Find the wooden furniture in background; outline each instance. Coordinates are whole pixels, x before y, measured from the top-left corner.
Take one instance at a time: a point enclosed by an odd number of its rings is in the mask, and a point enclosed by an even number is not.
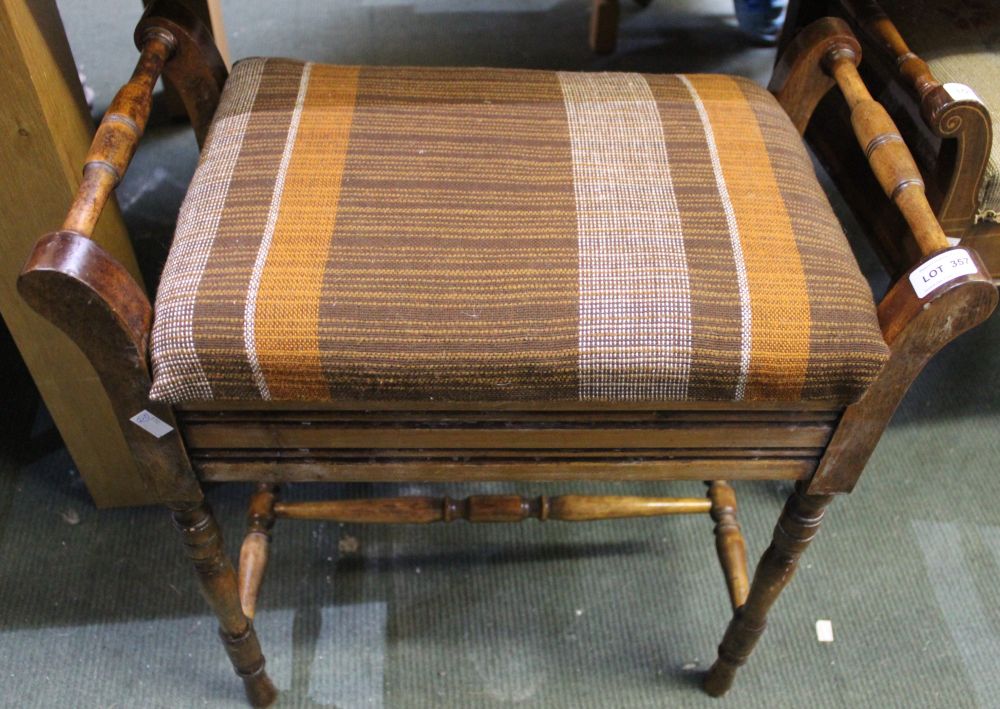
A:
[[[612,53],[616,50],[620,11],[619,0],[592,0],[589,36],[589,41],[592,51],[602,54]],[[647,7],[653,0],[632,0],[641,7]]]
[[[64,335],[32,311],[17,294],[15,284],[26,250],[39,230],[49,231],[61,223],[82,178],[80,169],[92,140],[93,125],[54,0],[0,0],[0,60],[4,73],[0,118],[4,138],[0,143],[0,158],[6,166],[32,166],[28,169],[7,169],[2,178],[4,197],[0,204],[0,311],[74,461],[96,504],[101,507],[154,502],[154,498],[144,486],[101,383],[88,361]],[[118,208],[112,202],[93,231],[95,242],[118,260],[141,288],[142,281]]]
[[[55,0],[0,0],[0,59],[4,68],[0,121],[5,138],[0,145],[0,157],[6,165],[32,164],[31,172],[9,170],[2,180],[4,198],[0,205],[0,312],[79,472],[98,508],[155,503],[156,499],[143,484],[93,367],[64,336],[31,311],[16,294],[15,279],[23,263],[24,250],[37,232],[50,230],[63,221],[67,201],[75,194],[83,176],[79,169],[92,142],[93,125]],[[130,271],[137,283],[143,283],[121,216],[112,200],[94,229],[94,239]],[[211,30],[224,60],[228,55],[219,0],[194,0],[192,7]]]
[[[861,41],[867,58],[862,73],[872,92],[886,104],[907,142],[912,146],[930,202],[947,236],[977,250],[994,279],[1000,279],[1000,226],[995,217],[982,218],[980,198],[993,143],[993,120],[987,106],[966,86],[940,83],[925,60],[915,53],[876,0],[822,0],[818,2],[793,2],[789,8],[786,41],[805,25],[824,15],[837,15],[849,22]],[[862,173],[863,157],[842,150],[843,142],[851,136],[849,117],[841,104],[829,98],[818,107],[816,119],[806,137],[856,215],[875,237],[874,243],[886,267],[896,276],[905,271],[916,251],[901,252],[909,242],[899,236],[908,228],[889,201],[872,196],[877,190],[872,178]],[[1000,18],[1000,10],[988,10]]]
[[[525,402],[383,401],[199,401],[173,406],[150,399],[149,342],[152,306],[130,274],[91,239],[90,229],[142,133],[156,76],[174,72],[197,134],[202,136],[225,75],[224,64],[195,15],[179,4],[156,0],[135,32],[141,55],[136,72],[109,109],[89,157],[86,180],[64,229],[40,238],[18,280],[22,297],[74,340],[96,369],[145,481],[171,513],[210,606],[219,619],[224,645],[253,705],[265,706],[276,698],[252,623],[276,519],[323,519],[373,523],[453,521],[514,522],[529,518],[579,520],[681,513],[712,513],[718,550],[734,613],[704,687],[712,696],[726,692],[765,628],[766,614],[792,576],[834,495],[851,492],[896,406],[925,363],[945,344],[990,316],[998,295],[973,250],[950,248],[927,203],[917,169],[888,115],[871,97],[856,70],[861,48],[844,22],[826,18],[807,27],[787,46],[770,87],[801,133],[818,103],[835,86],[848,107],[860,152],[868,157],[880,188],[898,208],[911,229],[899,235],[914,258],[878,306],[878,319],[890,359],[862,399],[848,406],[832,401],[537,402],[525,411]],[[708,500],[613,496],[422,498],[302,503],[278,500],[277,484],[286,481],[470,481],[495,480],[708,480]],[[726,480],[796,480],[769,545],[750,582],[735,513],[735,497]],[[220,531],[202,496],[201,481],[257,481],[239,575],[224,553]],[[916,291],[923,267],[932,261],[956,266],[949,276]]]

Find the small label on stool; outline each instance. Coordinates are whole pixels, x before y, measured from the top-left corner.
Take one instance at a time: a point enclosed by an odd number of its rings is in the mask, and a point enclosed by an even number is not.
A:
[[[833,636],[832,621],[828,620],[817,620],[815,625],[816,629],[817,640],[820,642],[833,642]]]
[[[956,101],[974,101],[983,104],[982,100],[971,87],[965,84],[955,82],[953,83],[946,83],[942,86],[948,93],[951,98]]]
[[[160,438],[174,430],[171,426],[147,410],[143,410],[129,419],[130,421],[157,438]]]
[[[922,298],[939,286],[965,275],[970,275],[977,272],[977,268],[968,251],[961,249],[954,249],[942,253],[928,260],[909,276],[910,281],[917,296]]]

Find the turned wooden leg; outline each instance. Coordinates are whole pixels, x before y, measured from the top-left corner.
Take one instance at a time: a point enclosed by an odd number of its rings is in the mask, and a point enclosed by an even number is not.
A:
[[[598,53],[605,54],[613,52],[616,47],[619,18],[619,5],[618,0],[593,0],[591,13],[590,28],[590,44],[593,51]]]
[[[726,481],[708,481],[708,496],[711,503],[710,517],[716,522],[714,530],[718,558],[724,573],[733,611],[745,604],[749,588],[749,578],[745,542],[736,516],[737,508],[735,492]]]
[[[709,671],[704,682],[704,690],[712,696],[721,696],[731,687],[737,668],[745,663],[765,628],[767,612],[794,574],[800,556],[815,536],[827,506],[832,499],[833,495],[810,495],[805,493],[805,485],[799,482],[786,504],[775,528],[772,541],[759,562],[745,604],[736,610],[718,650],[718,658]]]
[[[241,548],[238,569],[240,599],[244,614],[252,621],[254,617],[258,597],[268,562],[271,530],[275,522],[274,508],[279,486],[267,483],[260,483],[252,497],[248,513],[248,529]]]
[[[237,673],[243,679],[247,696],[253,707],[265,707],[274,702],[278,693],[265,672],[265,661],[252,624],[243,613],[238,593],[236,572],[224,552],[220,530],[206,503],[202,502],[185,505],[171,506],[174,525],[181,532],[186,552],[195,567],[203,595],[219,620],[222,640]]]

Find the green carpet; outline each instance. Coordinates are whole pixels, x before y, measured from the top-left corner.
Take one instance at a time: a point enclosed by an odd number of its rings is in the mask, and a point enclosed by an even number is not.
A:
[[[711,701],[697,686],[730,617],[707,516],[573,525],[527,522],[518,526],[370,527],[284,522],[276,526],[272,565],[262,593],[258,630],[285,707],[822,707],[1000,707],[1000,511],[998,426],[1000,422],[1000,317],[943,352],[912,389],[853,496],[835,501],[795,580],[777,604],[767,633],[728,697]],[[0,443],[0,705],[12,707],[240,707],[243,698],[165,512],[157,509],[96,511],[42,414],[33,433]],[[641,12],[626,2],[620,53],[596,60],[585,49],[585,0],[508,0],[509,12],[495,12],[499,0],[465,0],[466,13],[447,12],[461,0],[372,0],[275,3],[224,2],[233,54],[287,54],[317,60],[736,71],[766,81],[772,54],[748,46],[731,26],[724,1],[695,12],[696,3],[660,2]],[[163,245],[196,158],[193,139],[181,125],[156,124],[119,196],[151,281],[162,263]],[[109,13],[106,2],[68,0],[61,3],[70,35],[101,108],[131,68],[130,28],[137,2],[123,0]],[[782,484],[737,484],[751,558],[761,554],[789,487]],[[434,494],[482,491],[701,494],[701,484],[580,485],[435,487]],[[233,485],[208,492],[234,553],[240,539],[248,487]],[[431,488],[360,485],[352,487],[290,486],[288,498],[424,493]],[[817,642],[815,622],[832,620],[834,642]],[[114,57],[113,70],[98,67],[102,50]]]

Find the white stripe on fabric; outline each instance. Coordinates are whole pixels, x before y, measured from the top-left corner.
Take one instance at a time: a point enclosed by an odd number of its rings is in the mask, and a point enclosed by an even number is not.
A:
[[[579,397],[586,400],[679,400],[687,397],[692,354],[690,286],[679,211],[674,192],[660,113],[647,81],[639,74],[558,72],[570,133],[579,240]]]
[[[267,60],[260,59],[244,61],[229,81],[242,83],[228,87],[230,95],[238,97],[231,104],[224,104],[225,115],[216,115],[198,171],[178,215],[176,232],[188,234],[185,249],[171,249],[168,259],[182,259],[182,264],[175,266],[168,263],[163,272],[177,274],[168,282],[164,282],[157,297],[156,318],[151,339],[155,383],[168,382],[167,390],[154,386],[150,396],[155,399],[175,401],[213,398],[212,389],[197,352],[194,335],[194,311],[200,286],[216,235],[234,170],[242,148],[243,139]],[[161,343],[171,343],[170,353],[160,353]]]
[[[303,67],[299,88],[282,156],[277,174],[266,224],[250,280],[244,318],[244,341],[248,362],[262,398],[266,400],[271,398],[264,375],[259,363],[255,337],[255,321],[257,298],[261,280],[271,245],[280,209],[286,175],[293,151],[310,78],[312,63],[306,63]]]
[[[696,89],[685,75],[677,75],[688,90],[694,102],[703,126],[719,195],[725,212],[736,269],[741,315],[740,371],[733,398],[738,401],[744,399],[749,373],[752,342],[752,315],[750,294],[745,261],[742,249],[740,233],[734,209],[723,173],[713,130],[703,102]]]

